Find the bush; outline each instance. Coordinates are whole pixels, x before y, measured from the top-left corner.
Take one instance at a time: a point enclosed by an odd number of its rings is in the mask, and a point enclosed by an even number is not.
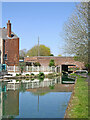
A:
[[[90,73],[90,63],[86,64],[85,65],[85,66],[89,73]]]
[[[19,80],[16,80],[17,83]]]
[[[16,76],[19,76],[19,74],[16,74]]]
[[[34,76],[34,73],[32,73],[30,74]]]
[[[45,77],[44,73],[42,72],[41,72],[37,75],[40,77],[44,76]]]
[[[30,80],[28,78],[25,80]]]
[[[50,90],[51,89],[54,89],[55,86],[53,85],[49,85]]]
[[[18,74],[21,75],[21,74],[22,73]]]
[[[26,74],[26,76],[29,76],[29,74]]]
[[[34,66],[40,66],[42,65],[38,62],[36,62],[35,61]]]
[[[35,78],[31,78],[32,82],[34,79]]]
[[[54,59],[51,59],[49,63],[50,68],[51,66],[55,66],[55,64]]]
[[[43,72],[40,72],[38,75],[39,80],[44,80],[45,76]]]

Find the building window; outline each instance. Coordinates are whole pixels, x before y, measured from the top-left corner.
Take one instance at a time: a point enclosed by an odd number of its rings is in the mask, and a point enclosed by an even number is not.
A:
[[[7,54],[5,54],[5,60],[7,60]]]

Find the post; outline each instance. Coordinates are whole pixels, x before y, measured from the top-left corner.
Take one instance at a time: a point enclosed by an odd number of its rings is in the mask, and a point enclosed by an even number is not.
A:
[[[51,67],[51,73],[52,71],[52,65]]]
[[[32,88],[34,88],[34,83],[32,81]]]
[[[15,72],[15,64],[14,66],[14,74]]]
[[[28,66],[26,66],[26,70],[28,71]]]
[[[60,74],[62,74],[62,65],[60,65]]]
[[[62,81],[62,75],[60,75],[60,85]]]
[[[57,74],[57,67],[55,67],[55,71]]]
[[[36,67],[38,67],[37,72],[39,72],[39,66]]]
[[[7,69],[6,69],[8,72],[8,66],[7,64]]]
[[[32,67],[32,73],[33,71],[33,65]]]

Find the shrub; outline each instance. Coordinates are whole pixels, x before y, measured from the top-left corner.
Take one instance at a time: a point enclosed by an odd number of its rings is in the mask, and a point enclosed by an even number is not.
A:
[[[90,73],[90,63],[86,64],[85,65],[85,66],[89,73]]]
[[[39,80],[44,80],[45,76],[43,72],[40,72],[38,75]]]
[[[34,76],[34,73],[32,73],[30,74]]]
[[[26,74],[26,76],[29,76],[29,74]]]
[[[55,64],[54,59],[51,59],[49,63],[50,68],[51,66],[55,66]]]
[[[28,78],[25,80],[30,80]]]
[[[38,62],[36,62],[35,61],[34,66],[40,66],[42,65]]]
[[[16,74],[16,76],[19,76],[19,74]]]
[[[49,85],[50,90],[51,89],[54,89],[55,86],[53,85]]]
[[[43,77],[41,76],[45,77],[44,73],[42,72],[41,71],[38,75],[39,77]]]
[[[35,78],[31,78],[32,82],[34,79]]]
[[[17,83],[19,80],[16,80]]]

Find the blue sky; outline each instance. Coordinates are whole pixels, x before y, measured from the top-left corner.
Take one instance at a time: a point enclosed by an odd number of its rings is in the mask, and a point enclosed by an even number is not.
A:
[[[20,40],[20,49],[24,49],[25,48],[28,50],[32,48],[33,46],[37,44],[38,40],[38,35],[40,38],[40,44],[44,44],[45,45],[51,49],[51,53],[53,53],[56,57],[59,53],[60,54],[64,55],[63,54],[62,46],[64,45],[64,42],[62,38],[63,28],[64,23],[72,13],[75,8],[75,3],[73,2],[44,2],[46,3],[42,2],[6,2],[2,4],[2,25],[6,27],[6,24],[8,20],[10,20],[12,24],[12,31],[19,36]]]

